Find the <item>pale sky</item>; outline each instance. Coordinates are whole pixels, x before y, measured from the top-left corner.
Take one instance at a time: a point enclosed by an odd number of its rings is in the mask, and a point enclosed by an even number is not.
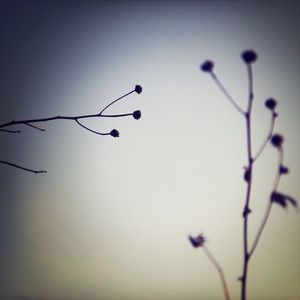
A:
[[[31,2],[16,1],[1,5],[0,110],[1,122],[58,115],[73,115],[97,113],[111,101],[133,89],[137,83],[144,87],[141,95],[134,93],[112,107],[107,113],[125,113],[140,109],[143,117],[137,121],[132,118],[86,120],[84,124],[100,131],[120,130],[120,138],[94,135],[68,120],[41,124],[46,133],[22,126],[20,135],[0,133],[0,158],[36,169],[47,169],[47,174],[35,175],[0,164],[0,299],[95,300],[214,300],[223,299],[222,287],[217,273],[201,249],[193,249],[187,239],[187,235],[203,233],[207,238],[207,245],[224,269],[233,299],[239,299],[240,285],[237,280],[242,270],[242,210],[246,187],[243,177],[243,168],[246,164],[245,121],[226,100],[209,76],[199,70],[199,65],[206,59],[214,60],[216,73],[240,105],[245,107],[247,98],[247,73],[239,54],[246,49],[255,49],[259,56],[253,67],[254,79],[253,143],[255,150],[264,138],[269,125],[269,113],[264,106],[265,98],[277,98],[279,115],[275,130],[285,136],[285,163],[292,172],[282,179],[279,190],[300,200],[299,178],[300,50],[300,6],[298,1],[142,1],[138,2],[56,1]],[[250,300],[300,299],[300,214],[291,207],[285,210],[275,206],[265,231],[250,264],[248,290]],[[264,214],[276,169],[277,152],[269,145],[255,166],[253,197],[251,201],[250,236],[251,241]]]

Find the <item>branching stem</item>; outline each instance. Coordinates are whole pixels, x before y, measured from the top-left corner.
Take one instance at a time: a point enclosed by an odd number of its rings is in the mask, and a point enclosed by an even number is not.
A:
[[[63,116],[59,115],[51,117],[31,119],[21,120],[16,121],[14,120],[1,124],[0,125],[0,132],[13,133],[20,133],[20,130],[16,130],[6,129],[6,127],[17,125],[25,125],[40,131],[44,131],[46,130],[36,125],[32,125],[35,123],[47,122],[57,120],[64,120],[75,121],[78,125],[86,130],[95,134],[102,135],[111,135],[115,137],[119,135],[118,131],[114,129],[111,132],[103,133],[93,130],[82,124],[79,120],[83,119],[94,118],[116,118],[120,117],[133,116],[136,118],[133,113],[117,114],[105,115],[102,113],[111,106],[118,101],[135,92],[140,94],[142,90],[141,86],[136,85],[134,90],[133,90],[114,100],[102,109],[100,113],[84,115],[72,116]],[[24,170],[29,172],[36,173],[47,173],[43,170],[37,170],[26,168],[22,166],[6,161],[0,160],[0,163],[4,164]]]

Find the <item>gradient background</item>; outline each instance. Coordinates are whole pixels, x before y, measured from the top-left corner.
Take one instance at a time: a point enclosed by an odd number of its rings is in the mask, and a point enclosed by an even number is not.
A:
[[[37,299],[166,300],[223,299],[223,293],[218,275],[201,250],[193,250],[186,235],[203,232],[208,238],[208,246],[223,267],[234,299],[239,299],[240,285],[236,279],[241,274],[242,250],[242,209],[246,186],[242,178],[246,155],[244,120],[227,101],[208,76],[199,71],[199,64],[207,58],[214,60],[217,74],[242,106],[247,104],[247,76],[240,54],[243,49],[254,48],[260,56],[254,67],[254,149],[259,146],[269,126],[269,113],[264,107],[264,100],[271,96],[279,100],[276,131],[285,134],[285,162],[292,172],[281,180],[280,190],[300,199],[299,139],[300,49],[300,6],[298,1],[172,1],[133,2],[59,1],[9,1],[0,5],[1,46],[0,67],[0,111],[1,123],[16,119],[44,117],[60,114],[70,115],[96,113],[110,101],[133,89],[136,83],[144,88],[142,95],[133,94],[110,109],[109,113],[125,113],[140,109],[144,116],[138,121],[131,118],[88,120],[84,124],[100,131],[120,130],[120,138],[99,137],[67,121],[57,121],[40,125],[48,131],[44,133],[27,127],[19,127],[23,132],[19,135],[1,133],[1,159],[48,171],[46,175],[34,175],[4,165],[0,165],[0,299]],[[275,207],[250,266],[249,281],[249,299],[300,299],[300,213]],[[250,234],[252,238],[266,207],[277,162],[276,150],[268,146],[255,167]]]

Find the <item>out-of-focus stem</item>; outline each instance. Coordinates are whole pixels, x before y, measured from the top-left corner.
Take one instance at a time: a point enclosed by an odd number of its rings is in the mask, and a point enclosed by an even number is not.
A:
[[[254,156],[253,158],[253,162],[256,161],[263,151],[270,139],[271,139],[274,128],[275,123],[275,119],[277,115],[274,111],[273,111],[269,130],[267,135],[261,146],[257,152]]]
[[[226,300],[231,300],[228,287],[224,273],[221,267],[215,258],[206,246],[204,244],[203,249],[208,258],[214,266],[219,274],[222,283],[224,294]]]
[[[243,268],[241,280],[241,300],[246,300],[246,295],[247,279],[249,258],[248,247],[248,216],[251,211],[249,207],[251,191],[252,183],[252,174],[253,160],[252,155],[251,132],[251,117],[253,98],[254,97],[253,92],[253,86],[252,71],[251,64],[247,64],[248,78],[249,94],[247,112],[245,113],[246,123],[247,145],[248,167],[247,167],[249,174],[249,179],[247,182],[248,184],[246,194],[245,204],[243,212],[243,216],[244,220],[243,225]]]
[[[252,256],[256,248],[266,224],[270,215],[271,210],[273,201],[272,203],[270,200],[266,209],[265,213],[260,226],[257,232],[252,246],[249,252],[249,258]],[[280,181],[281,175],[278,171],[274,180],[273,188],[272,192],[275,192],[277,189]],[[283,148],[281,147],[277,150],[279,150],[278,169],[282,165],[283,161]]]
[[[27,168],[16,164],[1,160],[0,159],[0,163],[8,165],[22,170],[33,173],[37,174],[40,173],[47,173],[47,171],[43,170],[36,170]]]
[[[229,101],[237,110],[237,111],[243,115],[246,113],[243,110],[236,102],[231,96],[220,81],[214,72],[210,72],[210,74],[213,79],[217,85],[223,93],[225,96]]]

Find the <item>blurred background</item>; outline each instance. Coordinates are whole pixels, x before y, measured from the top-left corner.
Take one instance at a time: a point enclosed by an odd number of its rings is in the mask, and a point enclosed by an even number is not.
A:
[[[107,132],[114,128],[119,129],[120,137],[100,136],[88,132],[73,122],[62,120],[40,124],[47,132],[41,132],[29,127],[17,126],[21,134],[0,133],[0,158],[34,169],[47,169],[47,174],[36,175],[0,164],[0,299],[38,299],[165,300],[224,299],[219,276],[201,249],[193,249],[186,237],[202,233],[207,237],[207,245],[223,267],[234,299],[239,299],[240,285],[237,280],[242,270],[242,211],[246,187],[243,177],[246,155],[245,122],[224,97],[209,76],[199,71],[199,65],[206,59],[214,60],[216,73],[239,104],[246,108],[247,94],[247,73],[239,54],[246,49],[255,49],[259,55],[254,67],[253,147],[257,150],[269,129],[270,113],[264,106],[265,99],[272,97],[278,100],[278,117],[275,131],[284,135],[285,163],[292,172],[282,179],[279,190],[300,200],[299,176],[300,54],[300,6],[298,1],[9,1],[2,1],[0,11],[0,123],[16,120],[60,115],[75,115],[97,113],[112,100],[132,90],[137,83],[143,86],[142,95],[134,93],[109,109],[108,113],[127,113],[139,109],[143,112],[139,122],[131,118],[86,120],[84,124],[95,130]],[[300,214],[291,208],[285,209],[275,206],[249,268],[248,299],[300,299]],[[255,166],[250,221],[250,240],[252,240],[264,214],[277,166],[277,152],[269,145]]]

